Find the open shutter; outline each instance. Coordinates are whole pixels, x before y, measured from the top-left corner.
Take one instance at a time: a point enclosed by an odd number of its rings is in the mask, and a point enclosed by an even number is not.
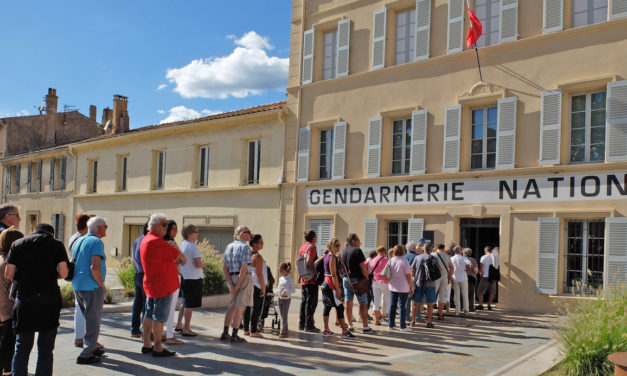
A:
[[[454,105],[446,108],[445,113],[444,141],[443,154],[443,172],[458,172],[460,168],[460,138],[461,116],[461,105]]]
[[[417,240],[423,237],[424,225],[424,218],[408,218],[408,242],[417,242]]]
[[[540,217],[538,220],[538,247],[537,274],[536,285],[538,292],[545,294],[557,294],[558,251],[559,243],[559,218],[547,217]]]
[[[308,175],[309,171],[309,163],[310,141],[310,127],[304,127],[299,129],[298,153],[297,170],[297,181],[308,181],[309,177]]]
[[[67,157],[63,156],[61,160],[60,173],[60,185],[59,189],[61,190],[65,190],[66,186],[66,182],[67,164]]]
[[[348,75],[349,71],[349,57],[350,35],[350,19],[345,19],[338,22],[337,38],[336,71],[336,77],[344,76]]]
[[[606,161],[623,161],[627,160],[627,80],[608,83],[607,88],[607,108],[606,125],[607,129],[606,134]]]
[[[6,165],[5,170],[4,190],[5,195],[11,193],[10,189],[11,183],[11,166],[7,166]]]
[[[415,36],[414,61],[428,59],[430,51],[430,32],[431,10],[431,0],[416,0],[415,17]]]
[[[42,160],[39,160],[37,163],[37,171],[36,190],[37,192],[41,192],[42,190]]]
[[[313,79],[314,49],[314,40],[315,30],[311,29],[304,32],[303,41],[303,55],[302,78],[302,84],[312,83]]]
[[[607,292],[608,289],[617,288],[627,280],[627,218],[623,217],[616,217],[612,218],[606,218],[605,223],[605,244],[604,267],[604,288]]]
[[[500,32],[500,43],[517,40],[518,36],[518,0],[501,0],[500,7],[501,14],[500,21],[501,19]]]
[[[380,10],[375,11],[373,25],[373,36],[372,59],[372,70],[379,69],[385,67],[386,24],[387,14],[387,9],[385,8]]]
[[[463,51],[463,38],[464,24],[463,20],[464,12],[464,0],[449,0],[448,13],[448,22],[447,45],[447,54]]]
[[[426,170],[426,145],[427,123],[427,111],[423,109],[424,110],[417,110],[412,112],[412,125],[411,143],[410,174],[424,174]]]
[[[28,193],[32,192],[32,162],[28,162],[27,179],[27,191]]]
[[[365,219],[364,227],[363,248],[363,252],[366,254],[372,250],[376,250],[377,246],[377,237],[378,223],[378,219]]]
[[[49,183],[49,187],[50,191],[54,191],[54,173],[55,159],[53,156],[50,161],[50,166]]]
[[[21,168],[21,164],[18,163],[16,166],[15,185],[15,193],[18,194],[20,193],[20,180]]]
[[[369,123],[368,151],[367,160],[367,177],[379,177],[381,173],[380,170],[381,146],[381,136],[383,119],[381,116],[370,118]]]
[[[59,216],[58,229],[56,234],[55,235],[58,241],[64,242],[64,233],[65,221],[65,217],[63,213],[62,212]]]
[[[334,125],[333,142],[333,156],[332,179],[345,179],[345,166],[346,146],[347,126],[346,122],[342,121],[343,122],[336,122]]]
[[[609,3],[609,19],[612,20],[624,17],[627,17],[627,0],[610,0]]]
[[[544,0],[543,7],[543,33],[545,34],[557,31],[563,30],[564,0]]]
[[[561,122],[562,102],[562,90],[554,90],[552,91],[543,91],[541,94],[541,115],[540,134],[539,165],[555,165],[560,164]]]
[[[327,244],[331,238],[332,234],[332,220],[321,220],[320,223],[318,233],[317,231],[318,237],[318,241],[320,245],[317,249],[318,251],[318,256],[322,256],[324,251],[326,248]]]
[[[496,169],[507,169],[515,167],[515,153],[516,119],[517,97],[500,98],[498,101],[497,134]]]

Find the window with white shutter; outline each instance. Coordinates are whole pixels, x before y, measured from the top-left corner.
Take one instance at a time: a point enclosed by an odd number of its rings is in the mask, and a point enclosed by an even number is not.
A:
[[[334,124],[333,141],[333,160],[332,179],[336,180],[345,178],[345,165],[347,129],[347,123],[343,121],[341,122],[337,122]]]
[[[333,164],[334,131],[332,127],[329,129],[324,129],[320,131],[319,163],[319,173],[318,178],[321,180],[326,179],[330,179],[332,174]]]
[[[431,10],[431,0],[416,0],[415,15],[416,22],[415,23],[416,28],[415,32],[414,61],[429,59],[430,49],[430,32]]]
[[[302,77],[301,81],[303,85],[304,84],[311,83],[313,80],[314,50],[314,40],[315,30],[311,29],[304,32],[303,39],[303,54]]]
[[[559,243],[559,218],[547,217],[540,217],[538,220],[538,233],[537,252],[538,256],[537,263],[537,271],[536,286],[539,293],[546,294],[557,294],[558,251]]]
[[[627,17],[627,0],[609,0],[609,19],[612,20],[624,17]]]
[[[310,142],[310,127],[303,127],[299,129],[298,153],[297,168],[297,181],[308,181],[309,177],[309,164]]]
[[[412,127],[411,118],[404,119],[397,119],[392,122],[392,144],[391,150],[392,170],[392,174],[396,175],[407,174],[409,173],[411,155],[412,141]]]
[[[365,254],[371,251],[376,249],[378,245],[377,244],[378,219],[365,219],[364,224],[364,235],[362,245],[362,249]]]
[[[500,39],[500,43],[516,40],[518,37],[518,0],[501,0],[501,16]]]
[[[426,148],[427,126],[427,111],[423,109],[421,110],[412,111],[412,126],[410,168],[410,174],[424,174],[426,171]]]
[[[460,168],[459,156],[460,154],[460,138],[461,116],[461,105],[454,105],[446,108],[445,113],[444,138],[443,157],[443,172],[458,172]]]
[[[375,11],[373,23],[373,35],[372,58],[372,70],[379,69],[385,67],[386,38],[387,9],[386,8]]]
[[[606,218],[605,224],[605,241],[606,239],[604,262],[604,288],[609,289],[618,288],[624,285],[627,280],[627,218],[623,217],[615,217],[613,218]]]
[[[464,16],[465,7],[464,0],[449,0],[448,9],[448,22],[447,45],[447,54],[463,51]]]
[[[562,90],[554,90],[550,91],[543,91],[541,94],[541,113],[539,157],[539,165],[555,165],[560,164],[561,121],[562,95]]]
[[[387,248],[389,249],[394,247],[400,244],[405,245],[408,241],[408,220],[388,220],[387,223]]]
[[[383,118],[380,116],[376,117],[370,118],[369,123],[368,149],[367,162],[367,177],[379,177],[381,174],[380,168],[381,148],[381,137]]]
[[[627,80],[608,83],[607,88],[607,114],[606,151],[606,161],[623,161],[627,160]]]
[[[471,124],[471,139],[470,141],[471,147],[470,157],[471,163],[470,169],[494,169],[496,164],[498,109],[496,106],[472,109]]]
[[[417,244],[418,239],[423,238],[424,224],[424,218],[409,218],[408,221],[408,239],[407,237],[408,242],[416,242]]]
[[[328,219],[312,219],[308,221],[308,228],[314,230],[317,236],[317,240],[315,245],[317,250],[318,257],[322,256],[325,249],[327,249],[327,244],[330,240],[332,236],[332,220]]]
[[[350,27],[351,23],[350,19],[346,19],[339,21],[338,25],[337,34],[337,52],[336,56],[337,60],[336,65],[336,76],[339,77],[348,75],[349,71],[349,62],[350,40]]]
[[[515,167],[516,114],[517,106],[517,97],[510,97],[506,98],[498,99],[497,132],[496,169],[507,169]]]
[[[563,23],[564,17],[564,0],[544,0],[543,5],[543,33],[545,34],[557,31],[561,31],[564,27]]]
[[[569,159],[571,163],[589,162],[600,162],[604,160],[605,156],[606,112],[606,91],[582,93],[571,96],[570,117],[570,157]]]
[[[594,294],[603,284],[604,254],[604,244],[605,222],[601,220],[568,220],[566,227],[567,227],[566,248],[564,258],[564,293],[587,294]]]

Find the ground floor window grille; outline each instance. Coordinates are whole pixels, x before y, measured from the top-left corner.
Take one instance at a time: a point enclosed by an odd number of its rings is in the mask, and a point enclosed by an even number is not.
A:
[[[604,247],[605,221],[567,221],[567,247],[565,255],[565,283],[564,290],[568,293],[576,293],[591,294],[603,286],[604,252]]]
[[[388,221],[388,242],[387,247],[389,249],[399,244],[405,245],[407,243],[408,225],[408,221]]]

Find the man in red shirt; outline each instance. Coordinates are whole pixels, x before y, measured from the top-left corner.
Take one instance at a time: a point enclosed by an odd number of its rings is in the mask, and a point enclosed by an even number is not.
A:
[[[321,331],[314,326],[314,318],[313,318],[318,302],[318,287],[315,276],[309,280],[299,279],[302,287],[302,297],[300,311],[299,330],[304,330],[313,333],[317,333]],[[317,240],[317,236],[314,230],[309,230],[305,232],[305,242],[301,247],[299,251],[299,256],[306,254],[306,262],[308,267],[315,270],[314,263],[317,258],[317,252],[315,244]]]
[[[181,252],[162,238],[167,233],[167,217],[163,214],[156,213],[151,215],[148,225],[149,231],[144,238],[140,247],[140,256],[144,271],[144,289],[147,297],[145,318],[143,322],[144,344],[141,352],[145,354],[150,353],[155,357],[172,356],[176,353],[162,347],[162,335],[164,323],[168,318],[171,299],[171,294],[180,287],[178,276],[177,264],[185,262]],[[151,332],[154,337],[154,348],[151,342]]]

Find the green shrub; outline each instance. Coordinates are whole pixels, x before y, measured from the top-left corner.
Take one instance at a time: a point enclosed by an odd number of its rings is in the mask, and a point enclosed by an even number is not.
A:
[[[71,283],[66,283],[68,284],[63,285],[60,289],[62,300],[62,306],[63,308],[74,307],[75,305],[75,295]]]
[[[118,278],[120,282],[124,289],[124,293],[126,294],[130,291],[134,292],[135,285],[134,282],[135,271],[133,267],[132,261],[129,257],[125,257],[122,261],[118,269]]]
[[[613,290],[599,293],[596,298],[584,301],[567,311],[567,315],[563,323],[558,329],[559,337],[561,342],[564,359],[561,364],[561,369],[566,375],[573,376],[577,375],[598,376],[613,375],[614,365],[606,358],[611,353],[627,351],[627,291],[625,286],[620,286]]]
[[[203,270],[204,274],[203,285],[203,296],[221,295],[229,292],[229,289],[227,285],[222,271],[223,255],[219,252],[205,239],[197,244],[202,255],[204,266]]]

